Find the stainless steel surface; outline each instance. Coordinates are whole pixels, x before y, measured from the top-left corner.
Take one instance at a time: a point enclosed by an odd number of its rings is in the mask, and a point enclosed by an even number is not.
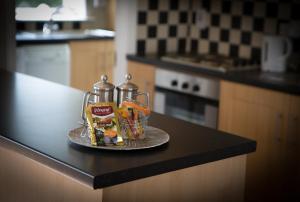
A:
[[[114,90],[115,86],[113,84],[109,83],[108,84],[108,79],[107,75],[101,75],[100,81],[94,84],[93,87],[93,92],[87,92],[84,94],[82,106],[82,111],[81,116],[84,121],[85,124],[86,122],[85,109],[89,103],[106,102],[113,102],[114,96]]]
[[[171,90],[185,93],[201,97],[217,100],[219,99],[219,89],[220,87],[219,80],[205,77],[196,76],[179,72],[156,68],[155,82],[155,86]]]
[[[217,127],[218,108],[219,92],[220,85],[219,80],[206,77],[202,77],[184,73],[157,68],[155,78],[156,78],[155,83],[156,89],[154,99],[154,111],[160,113],[175,117],[193,123],[213,128]]]
[[[138,94],[138,86],[130,81],[132,78],[131,74],[126,74],[125,77],[125,82],[116,87],[117,91],[117,106],[119,106],[124,100],[128,99],[132,100],[136,100],[136,98]]]
[[[72,143],[86,147],[98,149],[111,150],[138,150],[151,148],[159,146],[164,144],[168,142],[170,138],[168,134],[164,131],[160,129],[154,127],[148,126],[145,130],[145,138],[141,140],[137,140],[133,141],[125,140],[125,145],[123,146],[118,146],[114,145],[108,146],[93,146],[91,145],[88,131],[85,127],[81,127],[70,131],[68,135],[69,139]]]
[[[93,95],[94,103],[99,102],[113,102],[114,94],[114,90],[115,86],[112,84],[108,82],[108,77],[105,75],[101,75],[100,81],[94,84],[93,89],[94,97]]]

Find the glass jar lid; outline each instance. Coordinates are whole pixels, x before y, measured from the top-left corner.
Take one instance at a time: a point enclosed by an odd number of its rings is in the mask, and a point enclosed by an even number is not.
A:
[[[101,75],[100,79],[101,80],[93,85],[94,90],[101,91],[113,91],[115,86],[112,84],[108,82],[108,78],[107,75]]]
[[[126,74],[125,77],[125,82],[121,84],[118,86],[117,87],[118,90],[132,91],[136,91],[138,90],[138,86],[135,84],[129,81],[133,78],[132,77],[131,74]]]

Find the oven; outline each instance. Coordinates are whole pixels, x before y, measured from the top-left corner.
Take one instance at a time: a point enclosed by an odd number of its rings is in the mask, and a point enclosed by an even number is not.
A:
[[[197,76],[181,72],[177,72],[165,69],[156,68],[155,85],[154,111],[160,113],[164,114],[190,122],[201,125],[213,128],[217,128],[218,109],[219,99],[219,80],[207,77]]]

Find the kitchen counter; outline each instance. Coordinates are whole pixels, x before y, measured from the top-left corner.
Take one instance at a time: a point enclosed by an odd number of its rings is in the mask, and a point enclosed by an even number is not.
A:
[[[95,189],[115,185],[126,182],[194,166],[253,152],[256,148],[256,142],[248,139],[193,124],[155,113],[151,116],[149,125],[163,129],[170,134],[170,142],[160,147],[147,150],[122,152],[114,151],[94,150],[77,146],[69,142],[67,135],[70,130],[79,127],[81,103],[83,92],[68,87],[18,73],[10,73],[6,71],[0,70],[0,96],[1,102],[0,109],[2,116],[0,120],[0,142],[18,152],[38,162],[75,179]]]
[[[176,71],[183,71],[193,73],[201,74],[214,77],[221,79],[250,85],[264,88],[274,90],[291,94],[300,95],[300,74],[286,73],[283,74],[279,73],[262,72],[258,70],[254,70],[234,72],[229,72],[225,73],[201,68],[190,65],[174,63],[175,62],[162,61],[158,56],[152,55],[143,56],[133,55],[127,55],[127,59],[130,60],[148,64],[150,64],[156,67],[169,69]]]
[[[18,45],[28,44],[55,43],[60,43],[77,40],[99,40],[110,39],[114,39],[114,33],[115,32],[106,30],[98,29],[94,29],[96,30],[72,31],[59,31],[53,32],[49,34],[45,34],[42,32],[21,32],[16,34],[16,40]]]

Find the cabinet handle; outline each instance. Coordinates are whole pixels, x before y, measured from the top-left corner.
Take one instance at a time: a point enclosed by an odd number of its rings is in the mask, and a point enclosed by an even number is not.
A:
[[[276,116],[275,129],[274,134],[275,132],[275,141],[281,142],[282,139],[281,136],[283,128],[283,115],[282,113],[278,113]]]

